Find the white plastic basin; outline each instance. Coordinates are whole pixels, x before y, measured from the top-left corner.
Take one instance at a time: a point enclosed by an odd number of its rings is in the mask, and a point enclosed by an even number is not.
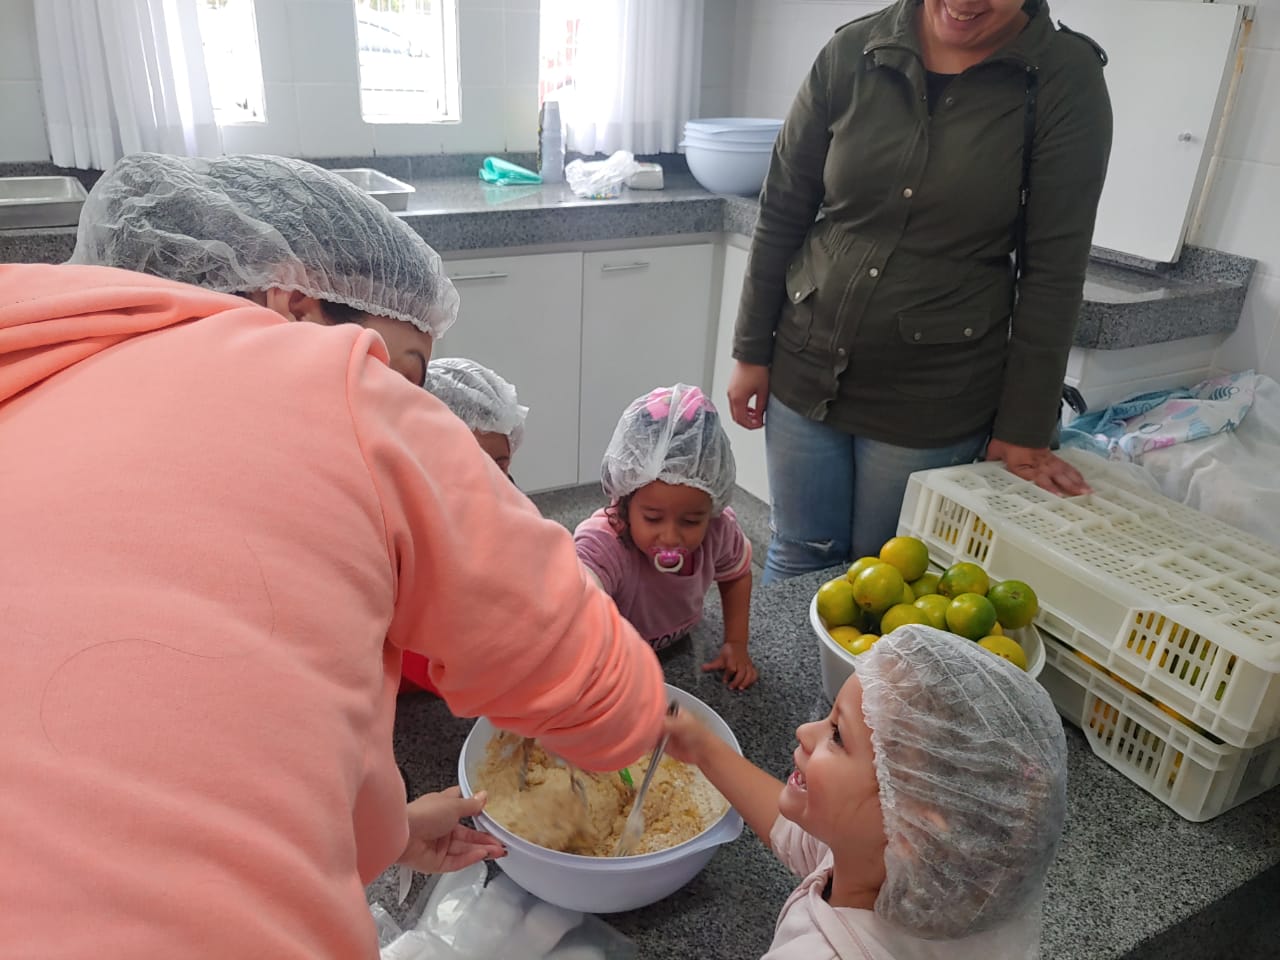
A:
[[[536,845],[512,833],[482,813],[474,817],[478,827],[501,839],[509,853],[496,863],[516,883],[534,896],[566,909],[599,914],[629,911],[657,902],[684,886],[706,866],[719,846],[738,838],[744,825],[740,816],[731,808],[698,836],[667,850],[618,858],[600,858],[564,853]],[[471,796],[470,780],[483,761],[487,745],[496,732],[489,720],[482,718],[472,727],[459,756],[458,779],[463,795]],[[684,710],[694,713],[718,736],[741,754],[741,749],[729,726],[709,707],[687,692],[667,685],[668,696]]]
[[[727,135],[764,137],[772,141],[783,125],[783,120],[760,118],[706,118],[686,121],[685,132],[699,132],[705,135]]]
[[[851,675],[856,672],[858,657],[842,647],[831,638],[818,615],[815,595],[811,602],[809,616],[811,627],[818,641],[823,689],[829,700],[834,700],[839,690]],[[1044,667],[1045,657],[1043,641],[1034,625],[1022,629],[1008,631],[1007,635],[1016,640],[1022,648],[1028,659],[1027,674],[1033,678],[1038,677]]]
[[[740,195],[755,195],[760,192],[769,167],[771,152],[770,146],[758,151],[710,147],[685,140],[684,145],[686,158],[690,171],[699,184],[712,193]]]
[[[692,144],[697,146],[730,152],[771,153],[775,142],[775,139],[742,139],[730,136],[720,137],[707,137],[692,131],[686,131],[681,145],[686,146]]]

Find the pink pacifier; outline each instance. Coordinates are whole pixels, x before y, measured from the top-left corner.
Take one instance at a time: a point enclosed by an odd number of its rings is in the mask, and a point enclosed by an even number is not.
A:
[[[654,548],[651,552],[653,563],[656,570],[661,573],[672,574],[678,574],[683,568],[688,557],[688,551],[682,548],[668,549]]]

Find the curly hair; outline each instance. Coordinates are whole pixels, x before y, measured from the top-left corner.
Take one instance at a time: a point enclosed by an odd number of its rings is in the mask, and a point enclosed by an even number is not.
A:
[[[612,502],[605,510],[605,515],[611,527],[621,542],[628,547],[634,547],[634,542],[631,536],[629,524],[629,508],[634,492],[623,496]]]

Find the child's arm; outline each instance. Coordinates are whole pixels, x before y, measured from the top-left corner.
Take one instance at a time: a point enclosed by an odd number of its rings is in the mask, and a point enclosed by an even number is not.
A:
[[[735,751],[686,710],[666,720],[666,729],[670,736],[666,749],[675,759],[695,765],[739,813],[750,828],[768,846],[774,825],[779,816],[778,800],[784,785]]]
[[[718,583],[722,603],[724,626],[724,640],[718,656],[703,666],[703,671],[724,670],[724,682],[733,690],[745,689],[755,683],[758,678],[758,671],[748,652],[750,600],[752,585],[752,576],[749,565],[744,574],[732,580]]]

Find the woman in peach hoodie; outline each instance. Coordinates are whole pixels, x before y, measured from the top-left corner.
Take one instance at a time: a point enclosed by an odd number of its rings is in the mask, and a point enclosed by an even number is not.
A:
[[[184,957],[361,958],[378,954],[362,886],[398,859],[429,870],[497,852],[456,822],[476,805],[441,794],[407,807],[390,740],[402,652],[413,649],[431,659],[433,681],[457,715],[485,715],[591,769],[621,768],[648,749],[660,730],[665,699],[659,664],[608,599],[584,578],[567,531],[539,517],[448,410],[418,387],[433,341],[452,321],[457,299],[433,251],[400,221],[339,178],[302,163],[263,157],[192,161],[146,155],[123,159],[89,197],[73,261],[90,265],[0,266],[0,641],[5,667],[0,709],[0,957]]]

